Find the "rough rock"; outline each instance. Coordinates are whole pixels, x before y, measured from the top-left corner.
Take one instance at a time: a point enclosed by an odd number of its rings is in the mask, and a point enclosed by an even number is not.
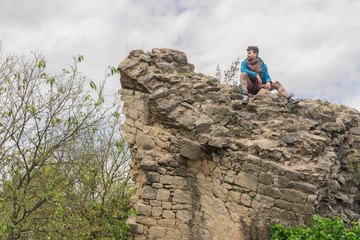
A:
[[[188,62],[185,53],[170,49],[153,49],[152,52],[131,51],[129,55],[118,67],[121,74],[121,98],[124,103],[123,112],[126,118],[122,126],[132,153],[132,177],[136,185],[136,194],[132,199],[132,206],[140,213],[131,220],[134,239],[193,239],[200,240],[217,239],[268,239],[271,233],[269,227],[276,223],[288,226],[304,225],[315,212],[324,216],[342,216],[347,222],[359,220],[360,200],[359,196],[360,142],[360,113],[355,109],[319,100],[302,99],[298,104],[287,104],[286,100],[273,93],[263,90],[254,96],[250,96],[250,103],[244,104],[236,86],[221,85],[218,79],[194,72],[194,66]]]

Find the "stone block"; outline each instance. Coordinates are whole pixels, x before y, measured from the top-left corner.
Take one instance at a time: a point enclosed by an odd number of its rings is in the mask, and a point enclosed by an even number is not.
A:
[[[277,199],[276,198],[275,203],[274,205],[279,208],[283,209],[288,210],[290,211],[292,208],[293,204],[289,202],[279,199]]]
[[[165,189],[158,189],[157,192],[156,196],[156,200],[163,201],[168,201],[170,196],[170,191]]]
[[[292,180],[291,182],[288,178],[282,177],[277,177],[274,182],[275,186],[281,188],[291,188],[292,186]]]
[[[167,173],[167,172],[166,168],[158,167],[157,172],[158,172],[163,175]]]
[[[229,169],[230,169],[232,164],[232,160],[230,158],[226,157],[222,157],[220,160],[220,164],[225,167]]]
[[[189,237],[185,236],[184,235],[184,232],[180,231],[182,230],[177,229],[173,229],[169,228],[171,229],[167,229],[166,238],[166,240],[176,240],[189,239]],[[184,236],[185,238],[183,238]]]
[[[250,207],[252,203],[252,197],[248,194],[242,194],[241,199],[241,204],[247,207]]]
[[[139,168],[144,171],[157,171],[157,165],[156,161],[144,160],[140,162],[140,164]]]
[[[210,138],[208,143],[209,145],[217,148],[221,148],[228,147],[231,141],[232,140],[228,137],[214,137]]]
[[[227,202],[231,202],[240,203],[241,201],[241,193],[236,191],[229,191],[228,195]]]
[[[158,226],[172,228],[174,227],[176,222],[175,219],[160,219],[162,220],[158,220]]]
[[[135,124],[135,126],[138,130],[142,131],[143,129],[144,124],[139,121],[135,121],[134,126]]]
[[[140,224],[130,224],[131,232],[134,234],[142,234],[144,231],[144,226]]]
[[[285,178],[286,177],[291,180],[295,181],[299,181],[301,177],[302,174],[299,172],[295,171],[287,170],[285,174]]]
[[[167,184],[172,185],[174,181],[174,177],[169,175],[161,175],[160,178],[160,183],[165,184]]]
[[[156,199],[156,194],[157,190],[154,188],[150,186],[146,185],[144,187],[143,185],[142,193],[142,197],[145,199]]]
[[[150,205],[153,207],[161,207],[162,206],[162,202],[157,200],[150,200]]]
[[[122,126],[120,127],[122,131],[123,131],[127,134],[134,134],[132,135],[136,134],[137,130],[134,128],[124,123],[125,124],[120,125]]]
[[[284,176],[285,174],[285,169],[281,166],[277,164],[272,162],[268,162],[268,170],[279,176]]]
[[[127,126],[134,127],[135,126],[135,122],[134,119],[130,118],[126,118],[124,124],[129,125]]]
[[[307,202],[313,204],[315,203],[317,199],[317,195],[309,195],[307,198]]]
[[[207,130],[211,125],[212,124],[215,122],[207,116],[205,115],[201,115],[195,122],[196,129],[196,133],[200,133]]]
[[[154,227],[150,227],[148,231],[149,235],[150,238],[153,239],[160,238],[164,238],[166,234],[166,228],[164,227],[156,226],[152,226]]]
[[[181,221],[187,222],[188,221],[192,219],[192,215],[190,211],[186,210],[177,210],[176,214],[176,218],[180,220]]]
[[[192,204],[191,192],[180,190],[177,189],[174,191],[173,202],[178,203],[187,203]]]
[[[152,207],[149,205],[142,204],[138,204],[137,209],[139,215],[143,215],[150,216],[151,214]]]
[[[134,144],[135,142],[135,135],[128,133],[126,133],[125,136],[125,141],[130,144]]]
[[[148,111],[149,109],[148,101],[142,101],[138,100],[134,105],[134,106],[137,110],[144,111]]]
[[[152,210],[152,215],[155,217],[160,217],[162,215],[163,211],[162,207],[153,207]]]
[[[258,187],[258,193],[268,196],[278,199],[281,197],[281,193],[277,188],[273,187],[260,184]]]
[[[157,172],[146,172],[147,177],[147,181],[151,183],[158,183],[160,180],[160,174]]]
[[[205,173],[210,174],[211,174],[215,167],[216,167],[214,163],[209,161],[203,160],[202,163],[201,168]]]
[[[297,133],[289,133],[285,134],[283,138],[284,142],[288,144],[292,144],[297,141],[300,137],[301,136]]]
[[[154,148],[155,147],[155,143],[152,137],[151,136],[140,131],[138,131],[136,137],[136,143],[142,148],[146,150],[150,150]]]
[[[171,202],[162,202],[162,208],[165,209],[171,209],[172,207],[172,206]]]
[[[174,219],[175,217],[175,213],[173,211],[165,210],[164,210],[162,214],[162,217],[166,219]]]
[[[257,166],[261,166],[262,164],[262,159],[257,156],[253,155],[247,155],[242,158],[246,161],[246,162],[251,163]],[[240,154],[239,156],[241,156]]]
[[[317,187],[309,183],[305,182],[295,182],[295,180],[292,184],[294,189],[302,191],[308,193],[316,193],[317,189]]]
[[[186,187],[186,179],[182,177],[176,176],[175,176],[173,181],[173,185],[175,185],[178,189],[182,189],[182,188]]]
[[[240,172],[235,178],[234,183],[237,185],[241,186],[250,190],[255,191],[257,190],[258,182],[258,178],[252,175],[242,172]]]
[[[252,201],[252,207],[255,209],[260,210],[264,208],[270,208],[274,206],[275,201],[276,200],[271,197],[259,194],[258,193]]]
[[[274,181],[274,177],[270,174],[264,173],[260,173],[259,180],[260,183],[267,185],[271,185]]]
[[[129,107],[127,112],[127,116],[131,118],[136,119],[139,117],[139,111],[137,109],[130,107]]]
[[[307,195],[299,191],[291,189],[283,189],[282,192],[282,199],[288,201],[288,202],[297,203],[305,203],[306,199],[307,199]]]
[[[305,204],[302,204],[294,203],[292,210],[294,212],[301,213],[299,214],[306,215],[311,215],[315,214],[315,210],[314,206]]]
[[[179,204],[177,205],[172,205],[172,208],[170,209],[177,210],[183,210],[185,208],[184,205]]]
[[[247,173],[255,176],[259,176],[260,171],[260,167],[257,166],[250,163],[244,162],[242,165],[242,171],[243,171]]]
[[[201,145],[196,142],[188,140],[184,141],[180,148],[180,154],[185,157],[187,158],[196,160],[199,159],[200,155],[202,151],[201,149]]]
[[[163,149],[167,149],[167,150],[171,149],[171,144],[169,142],[165,142],[158,139],[156,139],[154,140],[156,145],[160,148]]]
[[[229,183],[233,183],[235,179],[236,175],[236,172],[234,171],[229,170],[231,171],[227,171],[227,173],[225,177],[224,176],[224,181]]]
[[[157,220],[154,219],[150,217],[146,217],[138,216],[137,218],[137,222],[141,224],[143,224],[149,226],[156,226],[157,224]]]

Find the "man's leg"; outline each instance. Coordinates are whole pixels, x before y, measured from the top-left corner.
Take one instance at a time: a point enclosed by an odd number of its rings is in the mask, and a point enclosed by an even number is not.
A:
[[[278,91],[280,95],[286,98],[287,99],[291,97],[291,94],[279,83],[281,82],[276,81],[271,83],[273,84],[272,85],[271,90],[275,90],[274,89]]]
[[[288,103],[291,103],[298,102],[298,100],[292,97],[292,95],[277,81],[276,81],[272,83],[272,87],[271,90],[272,90],[276,89],[279,93],[279,94],[287,99]]]
[[[243,101],[247,103],[248,101],[249,103],[249,98],[248,94],[250,93],[254,94],[255,93],[256,95],[256,92],[254,92],[254,88],[256,88],[257,87],[255,83],[251,81],[251,80],[248,74],[244,72],[240,74],[240,86],[242,91],[243,97]]]
[[[240,74],[240,84],[242,89],[243,95],[248,95],[249,93],[248,89],[252,88],[252,84],[253,84],[250,80],[250,79],[247,73],[244,72]]]

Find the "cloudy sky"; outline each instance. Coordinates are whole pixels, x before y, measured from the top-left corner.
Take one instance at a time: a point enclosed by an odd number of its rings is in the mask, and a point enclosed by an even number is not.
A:
[[[183,51],[187,54],[189,62],[195,64],[195,71],[215,76],[217,64],[225,70],[238,57],[241,61],[246,58],[246,49],[248,45],[257,45],[260,49],[260,55],[267,65],[273,81],[277,80],[298,97],[318,98],[340,104],[344,104],[360,110],[360,0],[259,0],[255,1],[243,0],[117,0],[54,0],[50,1],[40,0],[0,0],[0,39],[3,43],[3,50],[8,53],[28,54],[32,51],[42,51],[46,54],[48,63],[55,72],[71,64],[72,57],[81,54],[86,58],[81,70],[89,79],[100,80],[104,78],[104,72],[107,66],[117,66],[128,54],[131,49],[142,49],[147,52],[156,47],[174,48]],[[119,77],[110,79],[110,92],[120,88]]]

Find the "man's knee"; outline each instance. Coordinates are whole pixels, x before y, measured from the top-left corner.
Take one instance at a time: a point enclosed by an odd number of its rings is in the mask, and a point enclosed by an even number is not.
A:
[[[276,81],[272,82],[272,85],[279,85],[280,84],[279,81]]]
[[[248,77],[248,74],[246,72],[242,72],[241,74],[240,72],[240,77]]]

